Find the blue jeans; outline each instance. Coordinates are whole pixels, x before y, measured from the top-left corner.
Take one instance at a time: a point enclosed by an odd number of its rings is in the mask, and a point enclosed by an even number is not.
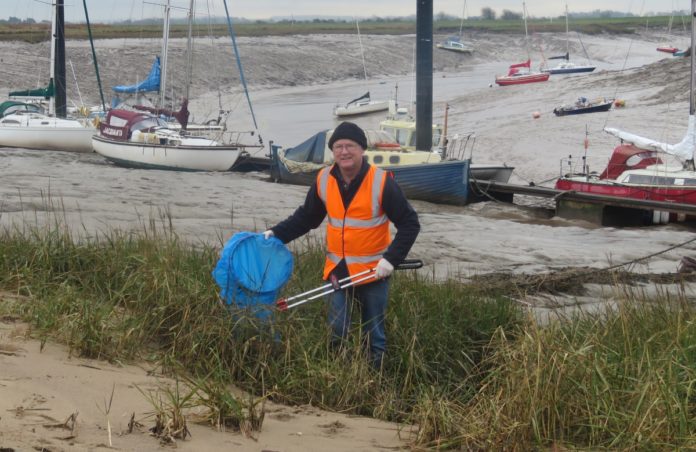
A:
[[[351,322],[352,301],[356,300],[360,306],[363,335],[367,340],[370,362],[377,369],[381,368],[386,345],[385,324],[385,313],[387,305],[389,286],[389,278],[335,292],[328,296],[329,305],[328,322],[332,330],[332,344],[339,345],[347,337]]]

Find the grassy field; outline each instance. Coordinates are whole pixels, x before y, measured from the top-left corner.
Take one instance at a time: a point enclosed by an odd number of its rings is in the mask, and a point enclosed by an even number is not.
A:
[[[338,351],[330,349],[323,302],[318,302],[263,320],[218,303],[218,289],[211,276],[220,247],[185,243],[170,228],[165,216],[134,232],[113,231],[91,239],[74,235],[57,219],[49,227],[27,225],[0,230],[0,317],[30,322],[33,337],[67,343],[73,354],[117,362],[149,360],[182,383],[160,397],[149,396],[163,421],[185,419],[188,407],[207,408],[211,425],[262,427],[262,400],[270,399],[286,403],[311,403],[320,407],[418,425],[413,447],[473,450],[607,449],[614,450],[671,450],[696,448],[696,310],[684,296],[647,297],[627,286],[618,286],[613,303],[593,314],[582,314],[541,326],[513,300],[529,290],[502,278],[466,284],[454,281],[435,281],[423,274],[399,271],[394,276],[387,319],[389,342],[383,371],[371,370],[364,355],[357,324],[345,349]],[[294,274],[284,291],[290,295],[318,286],[323,260],[321,245],[306,238],[296,250]],[[251,400],[234,396],[230,383],[254,394]]]
[[[277,23],[264,22],[235,24],[235,33],[239,36],[249,36],[323,34],[351,34],[356,32],[354,23],[319,21],[317,22]],[[573,31],[590,34],[604,33],[627,34],[646,29],[661,32],[666,30],[669,20],[669,16],[655,16],[648,19],[639,17],[574,19],[571,26]],[[160,25],[116,25],[92,24],[94,39],[117,38],[149,38],[161,36],[162,30]],[[50,24],[17,25],[0,24],[0,41],[16,41],[37,42],[49,40]],[[524,28],[520,20],[471,20],[463,23],[466,34],[487,33],[503,33],[520,34],[524,33]],[[394,35],[413,34],[417,31],[415,21],[397,20],[369,20],[360,23],[361,32],[365,34],[390,34]],[[561,17],[552,20],[529,19],[528,24],[529,32],[565,32],[565,22]],[[435,21],[433,28],[435,34],[459,33],[460,21],[455,20]],[[68,39],[87,39],[88,35],[86,25],[82,24],[66,24],[66,35]],[[183,25],[172,25],[170,35],[174,37],[186,37],[187,27]],[[227,36],[227,25],[211,25],[212,34],[216,36]],[[196,28],[195,34],[209,35],[209,24],[198,24]]]

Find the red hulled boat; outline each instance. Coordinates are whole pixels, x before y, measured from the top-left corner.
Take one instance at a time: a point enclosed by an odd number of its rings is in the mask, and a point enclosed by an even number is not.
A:
[[[582,172],[562,175],[556,182],[555,189],[635,199],[691,204],[696,205],[696,171],[693,163],[694,151],[696,147],[696,117],[692,114],[689,118],[689,124],[686,136],[679,144],[672,145],[655,141],[614,129],[604,130],[622,139],[622,143],[616,147],[606,168],[600,174],[588,172],[585,167]],[[661,157],[673,156],[679,164],[666,164]],[[668,217],[658,215],[654,216],[655,222],[666,222]]]
[[[549,80],[550,73],[546,72],[533,72],[530,70],[531,64],[530,58],[528,60],[522,63],[514,64],[509,67],[508,74],[504,76],[496,76],[495,83],[501,86],[542,82]]]
[[[556,182],[557,189],[636,199],[679,203],[696,205],[696,170],[694,164],[694,155],[696,151],[696,100],[695,93],[696,78],[691,76],[688,128],[685,137],[677,144],[669,144],[610,128],[605,128],[606,132],[616,136],[621,140],[621,144],[615,148],[607,167],[601,174],[590,173],[584,165],[580,172],[562,175]],[[691,48],[693,54],[695,40],[694,19],[696,12],[696,0],[691,0],[692,25]],[[652,218],[656,222],[665,222],[675,218],[665,213],[655,211]],[[670,159],[676,163],[670,164],[664,163],[663,159]],[[696,62],[692,60],[691,71],[696,67]]]

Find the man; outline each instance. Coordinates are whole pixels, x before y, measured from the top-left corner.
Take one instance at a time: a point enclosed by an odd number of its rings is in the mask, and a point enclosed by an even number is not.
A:
[[[384,318],[388,300],[389,278],[395,267],[405,259],[420,230],[418,216],[391,175],[367,162],[364,158],[367,140],[364,130],[350,122],[343,122],[334,130],[328,143],[333,153],[334,165],[321,170],[316,181],[309,190],[304,203],[288,218],[264,233],[266,238],[273,236],[287,243],[318,227],[328,214],[326,234],[327,250],[323,278],[327,280],[338,280],[374,267],[376,277],[347,289],[336,291],[329,296],[329,310],[328,321],[332,331],[332,345],[339,346],[347,336],[351,318],[351,302],[353,298],[360,303],[363,331],[368,343],[371,364],[377,369],[381,368],[386,344]],[[397,230],[394,240],[391,240],[389,225],[391,221]]]

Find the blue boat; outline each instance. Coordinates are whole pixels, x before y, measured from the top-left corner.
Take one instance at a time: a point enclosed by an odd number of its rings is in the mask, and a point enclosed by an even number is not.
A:
[[[471,202],[469,188],[469,160],[452,160],[432,163],[386,166],[382,168],[391,172],[399,185],[409,199],[426,201],[440,204],[465,205]]]
[[[605,112],[611,109],[615,99],[604,99],[604,98],[594,101],[589,101],[584,97],[580,97],[574,105],[566,105],[554,108],[553,113],[557,116],[562,116],[573,115],[597,112]]]
[[[561,62],[556,66],[552,68],[545,68],[540,71],[551,74],[560,74],[583,73],[593,72],[596,68],[595,66],[587,65],[578,65],[574,63],[569,60],[569,53],[567,52],[566,54],[558,56],[551,57],[548,59],[557,59],[566,60]]]
[[[439,154],[422,151],[408,151],[397,147],[386,147],[381,142],[379,147],[371,145],[365,153],[368,161],[390,172],[409,199],[426,201],[441,204],[464,205],[470,203],[469,176],[470,160],[441,160]],[[277,145],[271,145],[271,178],[277,182],[309,186],[316,180],[316,176],[320,169],[330,164],[330,153],[326,144],[328,131],[321,131],[294,148],[285,149]]]

